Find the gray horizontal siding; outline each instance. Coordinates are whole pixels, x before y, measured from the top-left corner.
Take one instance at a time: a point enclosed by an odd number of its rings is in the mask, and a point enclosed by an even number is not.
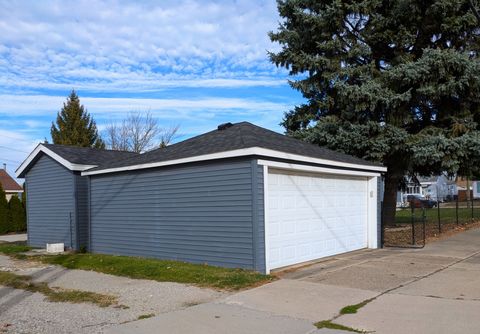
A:
[[[76,244],[75,225],[74,179],[72,173],[50,158],[44,155],[33,166],[26,175],[27,199],[28,206],[27,210],[28,220],[28,244],[35,247],[45,247],[46,243],[65,243],[66,247],[71,247]],[[72,220],[70,223],[70,214]]]
[[[111,254],[144,256],[232,267],[254,268],[253,231],[252,163],[246,160],[195,165],[91,176],[90,184],[91,190],[91,251]]]
[[[76,231],[78,238],[76,246],[80,249],[88,246],[88,181],[88,177],[82,176],[75,174],[76,196],[76,221],[77,225]]]
[[[261,272],[265,272],[266,268],[265,255],[265,236],[264,232],[265,230],[264,226],[265,222],[264,217],[265,217],[264,206],[264,186],[263,165],[257,165],[257,168],[253,170],[255,180],[254,185],[257,189],[256,192],[257,196],[254,203],[256,207],[257,212],[257,216],[255,220],[256,228],[256,250],[255,254],[256,258],[255,270]],[[253,163],[257,163],[256,161]]]

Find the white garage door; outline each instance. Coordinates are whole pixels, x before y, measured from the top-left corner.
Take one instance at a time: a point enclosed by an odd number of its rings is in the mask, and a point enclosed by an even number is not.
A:
[[[358,177],[333,176],[314,174],[302,174],[271,170],[268,176],[268,210],[266,232],[269,269],[277,268],[367,247],[367,179]]]

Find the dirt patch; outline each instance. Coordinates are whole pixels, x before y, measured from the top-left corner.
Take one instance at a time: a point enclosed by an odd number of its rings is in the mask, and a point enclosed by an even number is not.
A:
[[[77,333],[98,333],[109,327],[157,314],[178,310],[218,299],[228,295],[228,293],[183,284],[126,278],[89,271],[68,269],[59,266],[42,264],[35,261],[18,259],[0,255],[0,269],[5,279],[0,285],[0,333],[54,333],[58,334]],[[93,298],[104,295],[118,297],[118,303],[107,306],[89,302]],[[79,300],[83,301],[80,303],[71,303]],[[50,295],[56,302],[51,302]]]
[[[454,222],[441,223],[441,232],[437,223],[425,223],[425,231],[422,223],[416,223],[414,231],[412,231],[412,226],[408,224],[392,227],[386,227],[384,233],[384,246],[405,246],[414,245],[419,246],[423,245],[423,235],[425,232],[425,243],[427,243],[447,238],[458,233],[464,232],[464,231],[476,228],[480,228],[480,220],[470,222],[457,224]]]

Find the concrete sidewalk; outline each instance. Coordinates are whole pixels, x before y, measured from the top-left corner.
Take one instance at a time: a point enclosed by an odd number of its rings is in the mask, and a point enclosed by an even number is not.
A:
[[[24,234],[14,234],[0,235],[0,243],[3,242],[14,242],[23,241],[27,241],[27,235],[26,233]]]
[[[282,275],[282,279],[267,285],[232,295],[216,302],[200,305],[111,328],[107,333],[195,333],[202,334],[299,333],[343,333],[335,330],[316,330],[314,322],[335,318],[333,322],[357,329],[391,334],[410,333],[480,333],[480,229],[468,231],[429,245],[422,249],[395,249],[369,250],[341,255]],[[373,299],[355,314],[339,315],[340,308]]]

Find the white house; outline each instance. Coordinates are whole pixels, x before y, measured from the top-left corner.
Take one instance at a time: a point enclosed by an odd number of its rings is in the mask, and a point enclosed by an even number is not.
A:
[[[480,199],[480,181],[473,181],[472,184],[473,198],[476,199]]]

